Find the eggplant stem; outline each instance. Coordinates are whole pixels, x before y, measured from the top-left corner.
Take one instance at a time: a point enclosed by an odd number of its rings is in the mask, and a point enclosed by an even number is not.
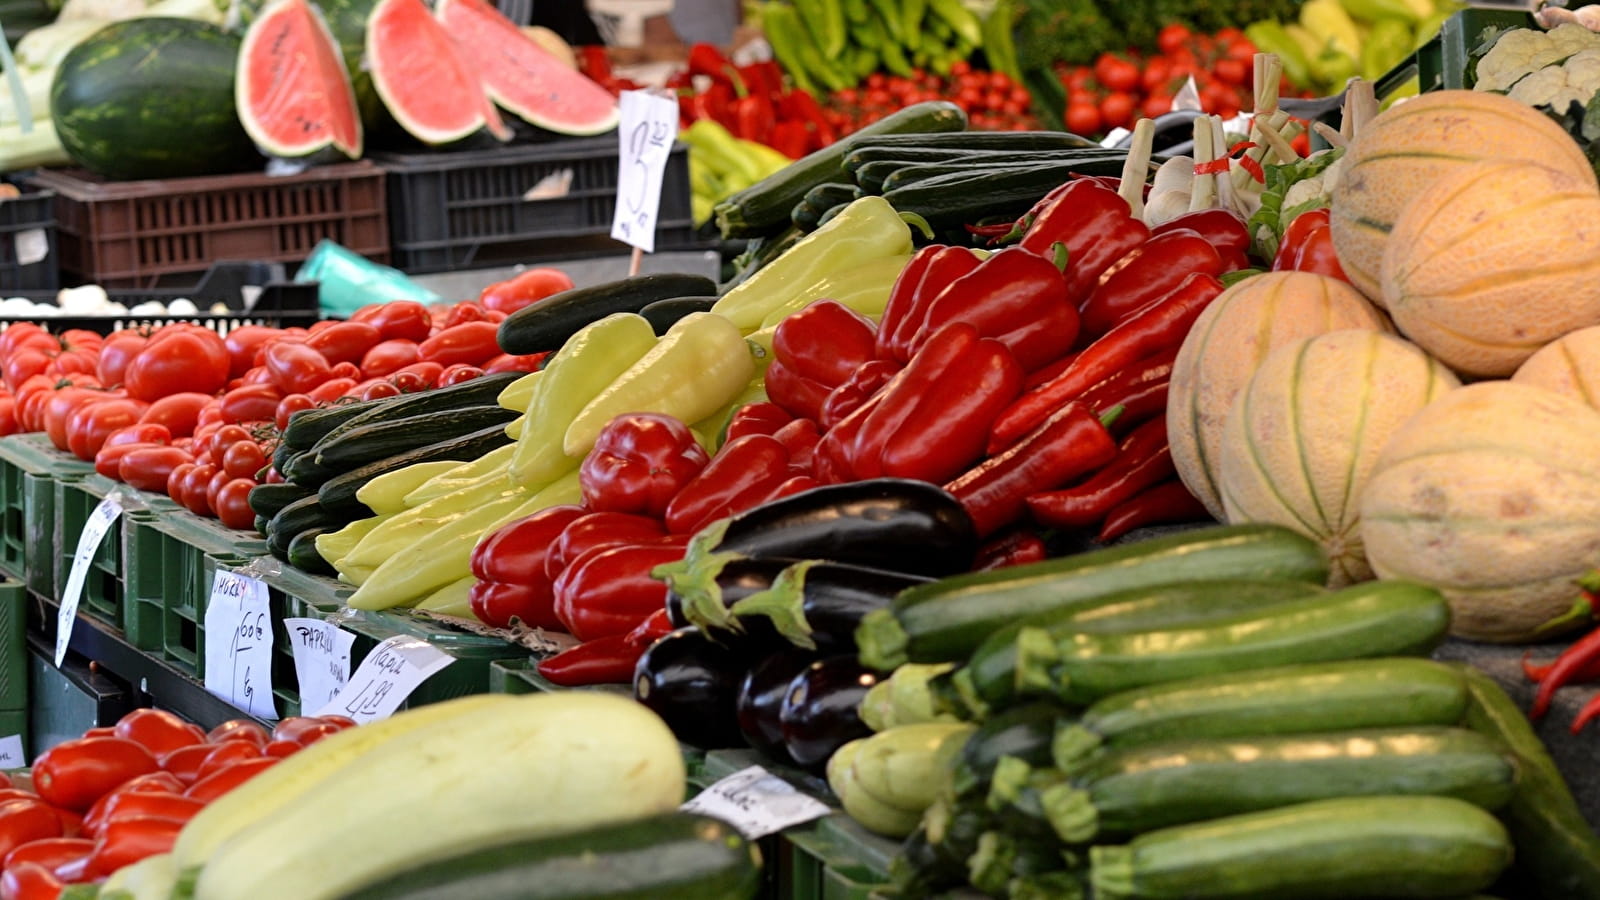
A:
[[[734,603],[730,610],[736,621],[749,616],[765,616],[782,636],[796,646],[813,650],[817,648],[812,629],[805,617],[803,608],[806,573],[819,560],[803,560],[782,570],[767,589],[752,594]]]

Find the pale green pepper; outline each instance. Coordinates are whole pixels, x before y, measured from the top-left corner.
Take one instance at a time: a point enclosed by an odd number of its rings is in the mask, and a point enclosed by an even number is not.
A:
[[[464,462],[434,475],[404,495],[402,501],[407,509],[414,509],[426,503],[497,476],[505,476],[517,445],[509,444],[495,449],[472,461]]]
[[[876,196],[858,198],[836,216],[720,298],[710,311],[726,317],[745,335],[758,329],[771,313],[828,275],[888,257],[908,256],[912,251],[912,231],[886,199]]]
[[[1411,53],[1415,38],[1411,24],[1396,18],[1387,18],[1374,22],[1361,47],[1360,63],[1362,78],[1376,82],[1391,69],[1406,59]]]
[[[544,371],[540,370],[525,375],[505,387],[496,398],[496,403],[503,408],[519,412],[525,411],[534,387],[541,378]]]
[[[830,274],[796,294],[790,299],[772,310],[761,322],[763,328],[776,325],[789,315],[799,311],[817,300],[831,299],[857,312],[870,317],[881,316],[893,287],[901,272],[909,261],[910,256],[892,256],[876,259],[849,269]]]

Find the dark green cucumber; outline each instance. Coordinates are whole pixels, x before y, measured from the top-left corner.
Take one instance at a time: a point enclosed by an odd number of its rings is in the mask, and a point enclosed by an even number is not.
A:
[[[819,226],[821,216],[829,210],[841,204],[846,204],[862,196],[862,189],[855,184],[835,182],[830,182],[818,185],[807,192],[791,213],[791,221],[795,227],[810,232]]]
[[[357,492],[366,484],[378,476],[418,463],[446,460],[470,461],[512,442],[503,425],[497,424],[455,438],[451,438],[381,459],[331,478],[323,483],[316,493],[321,505],[329,511],[358,516],[367,515],[370,511],[357,498]]]
[[[921,148],[947,150],[993,151],[1042,151],[1080,148],[1085,149],[1099,149],[1099,144],[1087,138],[1064,132],[1051,131],[1009,132],[966,131],[950,133],[911,135],[878,135],[859,141],[855,146],[860,149],[884,147],[895,148]]]
[[[1126,845],[1096,846],[1090,851],[1092,892],[1096,900],[1220,900],[1247,897],[1257,900],[1344,900],[1362,896],[1431,898],[1470,895],[1489,886],[1512,859],[1512,845],[1504,827],[1490,814],[1469,803],[1451,798],[1406,796],[1347,798],[1320,801],[1147,832]]]
[[[947,162],[952,160],[973,159],[986,155],[988,151],[960,148],[946,148],[915,146],[879,146],[868,144],[857,147],[842,162],[843,172],[853,180],[864,165],[882,161],[898,161],[909,164]]]
[[[331,530],[323,527],[312,527],[301,531],[290,540],[285,549],[286,561],[298,569],[313,574],[331,576],[337,575],[335,570],[322,556],[315,546],[316,537]]]
[[[430,859],[346,895],[342,900],[579,900],[742,900],[754,896],[761,886],[761,870],[757,850],[729,825],[711,818],[680,811],[643,819],[604,825],[561,834],[504,840],[441,859]]]
[[[1041,629],[1024,628],[1019,632],[1016,681],[1020,694],[1046,692],[1069,704],[1086,705],[1120,691],[1183,679],[1292,664],[1402,655],[1426,655],[1444,639],[1450,620],[1448,604],[1436,589],[1413,583],[1393,580],[1365,583],[1327,594],[1291,600],[1255,611],[1193,624],[1131,632],[1076,632],[1056,641]]]
[[[312,495],[310,491],[298,485],[284,483],[282,484],[258,484],[249,491],[248,499],[251,509],[258,515],[271,517],[288,505]]]
[[[522,378],[527,373],[509,372],[488,374],[450,386],[387,398],[379,406],[349,418],[324,434],[312,448],[318,452],[329,443],[338,440],[351,431],[366,425],[389,420],[407,419],[429,413],[454,411],[462,408],[494,404],[506,387]],[[435,439],[444,439],[445,435],[440,435]]]
[[[1566,900],[1600,900],[1600,838],[1588,823],[1545,746],[1518,705],[1488,675],[1469,665],[1453,665],[1464,677],[1470,696],[1464,721],[1467,726],[1501,741],[1518,760],[1519,775],[1516,790],[1501,815],[1515,840],[1519,857],[1510,875],[1517,884],[1532,887],[1538,896]]]
[[[1119,173],[1127,157],[1124,151],[1063,151],[1051,154],[991,154],[968,160],[959,159],[950,161],[901,165],[880,179],[877,192],[888,193],[924,181],[947,176],[997,174],[1013,169],[1023,169],[1034,166],[1071,164],[1087,168],[1072,170],[1092,174],[1103,174],[1098,170],[1115,168]]]
[[[1304,733],[1350,729],[1454,724],[1460,722],[1469,701],[1466,681],[1458,672],[1444,664],[1425,659],[1400,657],[1292,665],[1183,680],[1113,694],[1085,709],[1075,722],[1063,722],[1054,739],[1053,758],[1057,769],[1073,772],[1103,746],[1113,749],[1181,738],[1212,738]]]
[[[923,179],[882,194],[901,213],[919,215],[935,228],[956,226],[988,217],[1019,215],[1073,175],[1116,175],[1122,172],[1124,161],[1114,157],[1097,157],[1090,161],[1047,163],[996,168],[988,171],[962,171]]]
[[[376,400],[344,402],[300,411],[293,413],[281,435],[281,448],[302,451],[309,449],[321,438],[344,422],[366,412],[383,407],[399,398],[391,397]]]
[[[669,328],[679,320],[693,312],[709,311],[717,300],[717,296],[688,296],[655,301],[648,304],[638,311],[645,318],[656,335],[664,335]]]
[[[1002,758],[1017,758],[1032,766],[1047,766],[1051,759],[1053,736],[1060,720],[1068,714],[1065,708],[1050,702],[1036,702],[1008,709],[984,721],[968,739],[953,767],[951,782],[958,796],[980,795],[987,790],[989,779]]]
[[[321,506],[315,494],[286,506],[270,519],[264,532],[267,548],[272,555],[286,561],[290,544],[301,532],[317,529],[337,529],[351,521],[350,517],[332,513]]]
[[[959,106],[945,101],[930,101],[905,107],[841,139],[798,160],[770,176],[718,203],[713,212],[723,238],[751,237],[777,232],[789,225],[792,209],[813,186],[840,179],[844,157],[864,140],[887,134],[951,132],[963,131],[967,124],[966,116]]]
[[[503,426],[520,416],[518,412],[491,403],[450,410],[428,412],[408,417],[374,421],[324,439],[315,450],[317,464],[345,472],[396,455],[432,445],[443,440],[464,436],[495,425]]]
[[[905,661],[940,662],[966,659],[991,632],[1028,616],[1074,605],[1091,596],[1149,586],[1213,579],[1244,578],[1325,582],[1328,570],[1324,554],[1315,542],[1282,527],[1254,524],[1206,528],[1022,566],[956,576],[909,589],[898,596],[890,610],[869,614],[856,635],[864,662],[886,672]]]
[[[340,473],[340,469],[320,464],[317,459],[318,450],[314,449],[295,452],[285,461],[279,471],[281,475],[290,482],[314,493],[324,481]]]
[[[502,352],[519,355],[558,350],[573,335],[593,322],[617,313],[636,313],[652,302],[680,297],[716,294],[718,284],[706,277],[681,273],[659,273],[635,276],[601,284],[576,288],[559,293],[512,313],[500,324],[497,339]]]

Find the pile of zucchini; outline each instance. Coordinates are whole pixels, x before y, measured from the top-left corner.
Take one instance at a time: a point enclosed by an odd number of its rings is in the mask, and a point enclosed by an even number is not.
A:
[[[356,497],[357,490],[376,477],[420,462],[470,461],[513,441],[505,428],[518,414],[495,403],[500,391],[525,374],[518,372],[486,375],[444,388],[369,401],[343,403],[294,413],[283,432],[272,462],[286,480],[280,484],[259,484],[248,497],[270,554],[312,574],[334,575],[334,571],[315,549],[315,538],[372,514]]]

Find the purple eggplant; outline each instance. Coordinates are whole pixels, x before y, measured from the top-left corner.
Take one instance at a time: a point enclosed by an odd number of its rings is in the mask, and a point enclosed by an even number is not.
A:
[[[878,674],[862,666],[853,653],[823,659],[811,664],[791,680],[780,710],[780,720],[784,743],[792,759],[801,767],[820,771],[834,751],[849,741],[869,735],[871,731],[861,719],[858,710],[861,700],[878,679]]]
[[[739,648],[719,643],[694,627],[679,629],[655,641],[640,658],[635,667],[634,690],[636,699],[658,714],[668,725],[681,742],[702,749],[738,747],[744,744],[735,717],[735,703],[740,685],[753,660]]]
[[[816,660],[816,654],[796,648],[769,656],[755,665],[741,683],[736,701],[736,713],[739,729],[751,746],[776,760],[793,762],[784,743],[780,716],[783,703],[793,679]]]
[[[760,645],[776,652],[788,644],[771,622],[757,617],[746,623],[729,617],[725,610],[746,598],[769,590],[780,574],[798,560],[779,558],[739,558],[730,560],[717,571],[714,578],[702,589],[705,596],[699,603],[692,602],[685,594],[672,588],[670,583],[666,602],[669,619],[675,627],[697,626],[720,642],[738,641]],[[716,609],[720,614],[708,617],[705,609]]]
[[[769,589],[750,594],[729,607],[746,633],[771,629],[794,644],[828,655],[855,652],[854,633],[864,615],[887,606],[901,590],[933,580],[923,576],[820,560],[805,560],[787,566],[774,578]]]

